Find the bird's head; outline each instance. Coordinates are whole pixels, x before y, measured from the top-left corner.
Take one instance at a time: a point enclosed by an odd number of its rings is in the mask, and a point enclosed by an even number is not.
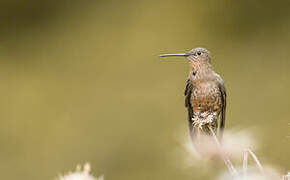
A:
[[[210,63],[211,57],[210,52],[204,48],[195,48],[191,50],[187,53],[187,59],[194,62],[201,62]]]

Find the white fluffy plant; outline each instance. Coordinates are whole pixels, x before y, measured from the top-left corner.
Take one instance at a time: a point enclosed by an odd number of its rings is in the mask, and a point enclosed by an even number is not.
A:
[[[228,170],[223,173],[219,176],[214,178],[217,180],[290,180],[290,171],[288,174],[284,175],[279,174],[275,169],[270,166],[263,166],[258,159],[254,153],[251,149],[254,149],[257,144],[253,139],[249,132],[226,131],[221,144],[211,127],[207,127],[211,130],[211,135],[206,135],[200,134],[196,137],[195,141],[188,141],[189,139],[186,140],[186,148],[191,155],[193,160],[204,160],[205,162],[209,162],[214,159],[223,161]],[[56,180],[104,180],[104,175],[97,178],[90,174],[91,167],[89,163],[86,163],[83,167],[79,165],[74,172],[70,172],[64,175],[60,175]],[[231,161],[235,159],[240,159],[241,155],[243,157],[243,161],[236,168]],[[252,158],[253,165],[249,165],[249,158]]]
[[[225,132],[222,142],[219,141],[212,128],[209,126],[207,127],[211,133],[210,135],[202,133],[202,128],[196,135],[193,141],[189,141],[186,146],[190,152],[199,159],[206,160],[208,163],[211,160],[219,160],[223,161],[228,170],[226,171],[220,176],[215,179],[219,180],[290,180],[290,172],[286,175],[282,176],[275,170],[269,166],[263,166],[260,162],[257,157],[251,149],[253,149],[255,144],[252,139],[248,132],[236,133],[238,132]],[[243,157],[243,161],[242,161],[240,166],[235,167],[232,162],[233,159],[240,159],[241,155]],[[253,162],[253,165],[249,165],[249,158],[252,158]]]
[[[97,178],[90,174],[91,168],[89,163],[86,163],[83,167],[83,169],[81,165],[80,166],[79,164],[74,172],[70,172],[64,175],[60,175],[56,180],[104,180],[104,176],[101,176]]]

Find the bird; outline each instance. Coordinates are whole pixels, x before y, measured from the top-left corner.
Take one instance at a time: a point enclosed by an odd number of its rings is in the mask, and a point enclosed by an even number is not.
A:
[[[212,136],[213,134],[221,140],[223,132],[225,127],[226,109],[226,98],[227,96],[225,87],[224,82],[221,76],[215,72],[211,63],[211,53],[207,49],[198,47],[200,48],[195,48],[186,53],[168,54],[163,54],[159,57],[166,57],[175,56],[184,57],[188,60],[189,64],[189,73],[186,85],[184,94],[185,98],[185,106],[188,112],[188,119],[190,135],[193,141],[198,135],[207,135]]]

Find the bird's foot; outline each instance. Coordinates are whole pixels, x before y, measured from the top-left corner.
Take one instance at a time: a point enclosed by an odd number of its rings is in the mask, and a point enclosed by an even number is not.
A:
[[[191,124],[195,127],[199,127],[197,128],[203,129],[203,127],[210,125],[217,119],[217,113],[215,112],[203,112],[201,113],[195,114],[197,115],[192,118],[193,123]]]

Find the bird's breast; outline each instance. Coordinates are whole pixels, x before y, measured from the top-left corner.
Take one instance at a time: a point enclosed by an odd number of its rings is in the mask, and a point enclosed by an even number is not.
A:
[[[191,95],[191,104],[194,112],[200,112],[209,111],[220,112],[222,108],[222,104],[221,93],[218,86],[215,82],[211,81],[207,82],[202,82],[196,83]]]

